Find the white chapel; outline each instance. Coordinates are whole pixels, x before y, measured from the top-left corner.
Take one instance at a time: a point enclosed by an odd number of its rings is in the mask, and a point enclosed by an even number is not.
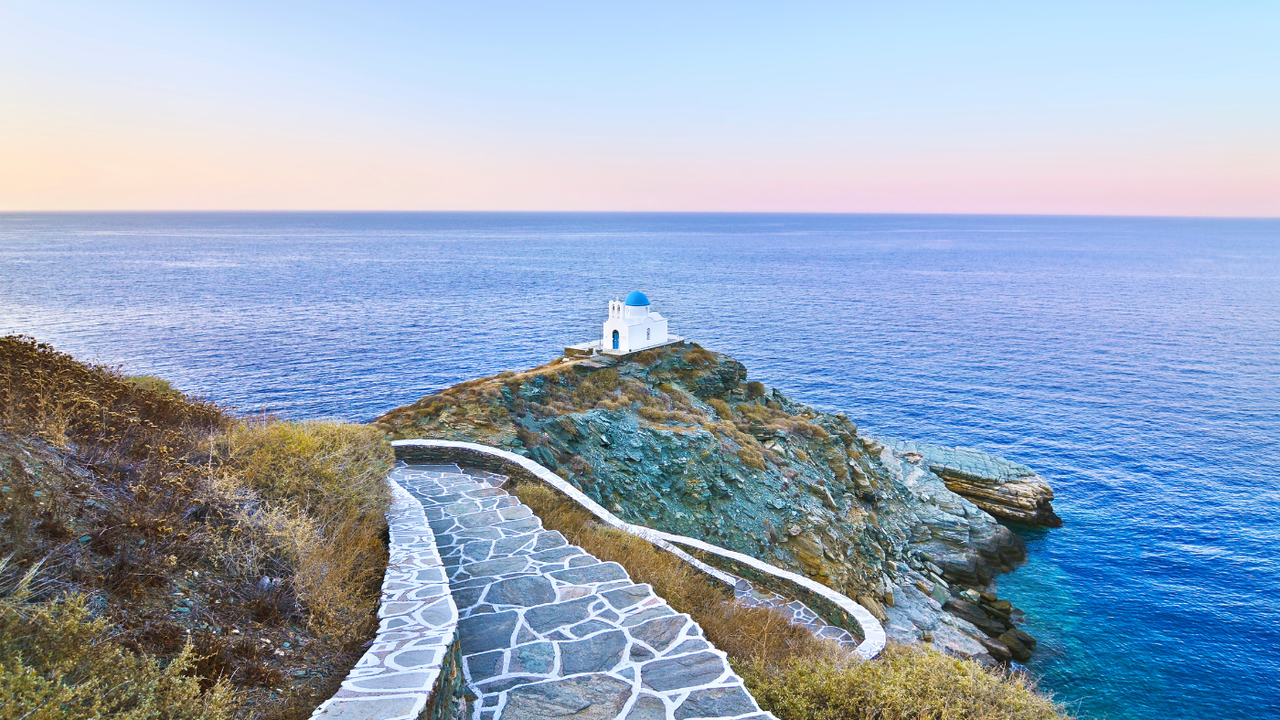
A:
[[[610,300],[607,318],[603,324],[601,340],[572,346],[565,349],[567,355],[589,355],[599,353],[610,355],[624,355],[650,348],[681,341],[683,338],[668,333],[668,320],[660,314],[651,310],[651,303],[644,293],[634,290],[623,300]]]

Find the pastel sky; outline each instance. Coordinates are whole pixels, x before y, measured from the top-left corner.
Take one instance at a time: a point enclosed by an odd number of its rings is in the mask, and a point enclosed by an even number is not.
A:
[[[469,2],[85,2],[0,0],[0,210],[179,209],[609,210],[1028,213],[1280,216],[1280,2],[1036,3]]]

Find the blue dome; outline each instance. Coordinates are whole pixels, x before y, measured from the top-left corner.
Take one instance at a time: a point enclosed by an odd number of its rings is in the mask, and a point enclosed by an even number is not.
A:
[[[645,306],[649,306],[650,302],[644,294],[638,291],[632,291],[625,299],[625,305],[634,307]]]

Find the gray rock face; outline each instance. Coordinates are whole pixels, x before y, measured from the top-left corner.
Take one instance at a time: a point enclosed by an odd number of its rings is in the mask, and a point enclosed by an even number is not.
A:
[[[515,612],[494,613],[462,618],[459,622],[460,648],[464,654],[470,655],[508,646],[520,617]]]
[[[436,539],[460,618],[458,625],[464,678],[476,696],[481,720],[524,718],[676,718],[725,717],[719,712],[749,704],[738,716],[760,713],[723,656],[706,642],[699,627],[687,616],[675,614],[648,586],[632,583],[621,565],[600,562],[541,527],[539,519],[521,513],[515,499],[491,484],[502,477],[440,465],[424,471],[410,466],[394,470],[393,477],[423,502],[424,509],[439,519]],[[667,700],[651,695],[632,699],[642,684],[650,681],[677,694]],[[514,527],[503,515],[534,525]],[[565,560],[580,558],[578,567],[565,568]],[[399,682],[426,681],[407,676]],[[474,520],[482,515],[489,524]]]
[[[552,673],[555,663],[555,652],[553,644],[549,642],[534,642],[513,648],[510,657],[510,672],[515,673],[540,674],[544,675]]]
[[[665,704],[657,697],[650,695],[641,695],[637,700],[624,720],[667,720],[668,716]]]
[[[529,625],[535,632],[542,633],[555,629],[577,624],[586,619],[591,613],[590,607],[599,597],[591,595],[581,598],[532,608],[525,613],[525,618]]]
[[[899,443],[895,445],[904,453],[917,453],[930,470],[944,480],[948,489],[972,501],[980,508],[998,519],[1030,525],[1060,527],[1063,523],[1053,510],[1051,502],[1055,497],[1051,487],[1029,467],[971,448],[952,448],[916,443]]]
[[[652,589],[645,585],[634,585],[604,593],[603,595],[613,607],[620,610],[628,608],[652,595]]]
[[[565,642],[560,645],[563,670],[565,674],[573,674],[585,672],[613,670],[621,662],[623,653],[629,641],[625,633],[619,630],[600,633],[589,638],[576,642]]]
[[[627,575],[624,569],[616,563],[598,563],[591,565],[566,570],[550,574],[552,577],[563,582],[577,585],[595,583],[605,583],[620,580],[627,579]]]
[[[650,647],[659,652],[665,651],[680,635],[682,629],[688,621],[688,617],[681,615],[675,615],[649,621],[634,627],[631,631],[631,636],[644,642]]]

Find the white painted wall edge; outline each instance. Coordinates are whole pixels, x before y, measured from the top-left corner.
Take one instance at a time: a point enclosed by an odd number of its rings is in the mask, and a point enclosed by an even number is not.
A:
[[[831,602],[854,618],[861,628],[863,639],[854,652],[865,659],[874,659],[883,649],[886,642],[886,634],[879,620],[861,605],[844,595],[809,578],[772,565],[747,555],[724,549],[697,539],[671,534],[623,521],[570,483],[538,463],[515,453],[490,446],[474,443],[434,439],[407,439],[392,441],[393,446],[413,446],[463,449],[500,458],[521,467],[580,504],[604,523],[652,542],[675,554],[703,571],[732,586],[736,578],[698,560],[674,545],[683,545],[746,565],[760,572],[799,586]]]
[[[328,720],[418,720],[441,687],[443,672],[457,638],[458,612],[449,587],[446,572],[421,502],[390,477],[386,478],[394,499],[386,513],[390,538],[388,566],[384,576],[378,614],[380,624],[373,643],[349,673],[337,692],[314,710],[312,718]]]

